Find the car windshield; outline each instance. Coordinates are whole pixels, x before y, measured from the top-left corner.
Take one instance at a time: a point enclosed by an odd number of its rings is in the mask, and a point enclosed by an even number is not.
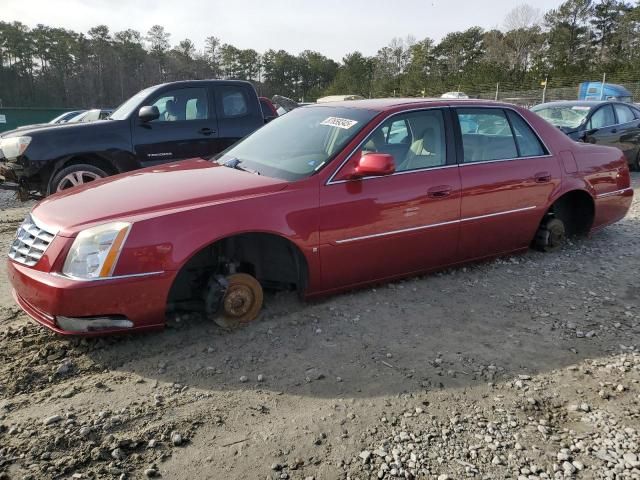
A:
[[[560,127],[571,128],[571,129],[579,127],[585,120],[591,110],[591,106],[577,105],[558,105],[556,106],[546,106],[538,108],[534,107],[532,110],[546,120],[555,126]]]
[[[109,117],[109,119],[114,120],[123,120],[129,117],[129,116],[138,106],[142,100],[152,93],[151,92],[156,88],[154,87],[150,87],[139,92],[127,100],[118,107]]]
[[[79,122],[87,115],[88,111],[84,111],[70,118],[67,122],[68,123],[74,123]]]
[[[291,181],[312,175],[331,160],[378,112],[355,108],[314,106],[296,109],[266,125],[239,143],[213,158],[219,163],[273,177]]]

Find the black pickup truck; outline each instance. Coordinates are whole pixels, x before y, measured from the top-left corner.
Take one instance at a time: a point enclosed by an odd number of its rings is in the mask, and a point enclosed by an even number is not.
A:
[[[198,80],[167,83],[144,89],[126,101],[105,120],[86,123],[70,123],[37,126],[10,131],[0,134],[0,188],[18,190],[22,198],[43,196],[110,175],[187,158],[211,156],[227,148],[238,140],[264,125],[265,120],[258,95],[251,83],[242,81]]]

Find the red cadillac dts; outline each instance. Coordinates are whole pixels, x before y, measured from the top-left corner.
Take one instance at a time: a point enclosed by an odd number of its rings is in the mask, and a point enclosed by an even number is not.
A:
[[[483,101],[394,99],[330,103],[299,108],[272,122],[213,159],[197,159],[149,168],[101,180],[48,197],[36,206],[21,225],[9,253],[9,274],[17,303],[35,320],[61,334],[100,334],[161,328],[168,312],[200,310],[226,328],[241,325],[257,317],[263,303],[263,289],[295,289],[307,298],[524,250],[531,246],[544,250],[557,249],[568,235],[585,235],[625,217],[633,196],[626,159],[618,149],[577,143],[533,113],[511,105]]]

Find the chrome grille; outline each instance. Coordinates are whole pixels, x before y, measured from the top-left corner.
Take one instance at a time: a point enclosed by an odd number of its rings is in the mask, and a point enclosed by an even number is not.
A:
[[[28,215],[19,228],[15,238],[10,248],[9,257],[16,262],[29,266],[35,266],[41,258],[56,234],[46,230],[37,225],[32,216]]]

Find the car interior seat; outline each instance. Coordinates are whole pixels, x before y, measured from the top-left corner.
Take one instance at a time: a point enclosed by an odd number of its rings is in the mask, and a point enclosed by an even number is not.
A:
[[[202,99],[198,98],[195,103],[196,113],[196,119],[205,119],[207,115],[207,110],[205,101]]]
[[[178,114],[176,102],[173,100],[169,100],[166,102],[165,109],[165,116],[164,120],[167,121],[177,121],[178,119]]]
[[[445,149],[442,144],[442,136],[437,132],[436,127],[432,126],[426,128],[422,133],[411,145],[405,159],[397,170],[411,170],[444,165],[445,161],[444,153]]]

